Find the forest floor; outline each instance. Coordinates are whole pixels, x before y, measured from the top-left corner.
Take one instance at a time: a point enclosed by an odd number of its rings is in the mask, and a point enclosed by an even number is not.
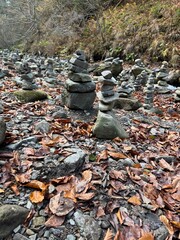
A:
[[[18,228],[7,240],[13,239],[17,232],[30,239],[55,239],[96,239],[97,234],[101,239],[124,240],[148,240],[155,239],[162,240],[179,239],[180,219],[179,221],[180,181],[179,149],[180,143],[180,104],[174,102],[173,94],[155,94],[154,106],[161,110],[162,114],[148,113],[141,108],[136,111],[113,110],[118,119],[129,134],[129,139],[122,140],[118,138],[111,140],[96,139],[92,134],[92,128],[96,119],[98,102],[96,101],[93,109],[89,111],[82,111],[70,110],[62,105],[60,96],[63,88],[63,83],[51,88],[40,79],[38,85],[51,97],[47,100],[28,103],[22,103],[13,96],[13,92],[19,88],[11,78],[1,79],[0,95],[4,110],[2,115],[6,121],[7,127],[6,139],[0,150],[0,204],[17,204],[29,208],[30,213],[24,225]],[[69,176],[53,176],[51,168],[58,167],[61,161],[72,154],[74,148],[84,150],[87,156],[82,168],[77,172]],[[84,226],[83,230],[76,222],[75,213],[80,210],[83,217],[89,216],[87,221],[91,234]],[[36,130],[36,125],[44,119],[51,128],[48,133],[43,133]],[[60,110],[67,114],[67,118],[54,118],[53,114]],[[143,94],[140,90],[133,95],[143,102]],[[10,150],[6,146],[21,142],[17,148]],[[64,77],[59,75],[60,82],[64,83]],[[62,197],[65,202],[59,201]],[[63,213],[59,214],[60,208]],[[37,220],[41,221],[38,226]],[[22,143],[23,138],[27,140]]]

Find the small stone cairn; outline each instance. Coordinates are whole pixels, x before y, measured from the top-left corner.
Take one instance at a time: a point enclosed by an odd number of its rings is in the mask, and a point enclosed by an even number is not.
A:
[[[114,102],[118,99],[119,95],[114,91],[114,87],[117,85],[117,81],[115,79],[112,75],[111,71],[106,70],[102,72],[102,76],[99,79],[100,83],[102,83],[101,91],[99,91],[97,95],[99,99],[99,109],[97,119],[93,129],[93,133],[97,138],[108,139],[112,139],[116,137],[124,138],[128,138],[128,135],[117,120],[112,111],[113,105],[114,107]]]
[[[164,61],[163,60],[161,68],[159,70],[156,75],[157,82],[156,89],[158,93],[167,93],[171,91],[168,88],[168,83],[167,83],[169,72],[168,66],[168,62]]]
[[[131,71],[135,77],[136,78],[144,69],[145,71],[145,66],[142,60],[140,59],[136,59],[135,62],[136,63],[132,66]]]
[[[153,108],[154,91],[154,87],[155,73],[153,72],[149,75],[147,83],[145,89],[144,87],[145,101],[144,108],[149,110],[149,109]]]
[[[70,60],[69,62],[70,64],[70,68],[69,66],[70,71],[68,74],[68,78],[65,83],[65,89],[63,93],[62,94],[62,101],[64,105],[71,109],[87,110],[92,108],[96,95],[95,91],[96,87],[96,85],[94,81],[93,83],[91,76],[87,73],[88,65],[84,52],[81,50],[77,50],[74,55]]]
[[[117,90],[118,94],[119,92],[119,97],[122,98],[130,98],[132,93],[134,90],[134,88],[130,82],[130,78],[131,78],[128,68],[127,70],[123,70],[119,75],[118,77],[119,79],[120,84],[118,85],[120,85]]]
[[[174,94],[174,98],[175,102],[180,102],[180,87],[178,87],[175,92]]]

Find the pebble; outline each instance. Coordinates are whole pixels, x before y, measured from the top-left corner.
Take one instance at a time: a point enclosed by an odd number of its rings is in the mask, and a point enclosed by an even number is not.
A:
[[[30,239],[26,237],[19,233],[16,233],[13,238],[13,240],[27,240]]]
[[[75,221],[72,219],[70,219],[69,222],[73,227],[75,225]]]
[[[35,234],[34,231],[30,230],[32,229],[27,229],[26,232],[27,235],[30,236]]]
[[[76,237],[74,235],[71,234],[67,235],[67,236],[66,240],[76,240]]]
[[[37,216],[39,217],[34,217],[33,220],[33,226],[34,228],[44,225],[45,221],[45,217],[43,216]]]

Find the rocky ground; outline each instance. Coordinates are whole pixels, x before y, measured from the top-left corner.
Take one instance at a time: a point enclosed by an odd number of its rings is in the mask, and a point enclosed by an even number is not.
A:
[[[0,91],[3,108],[3,116],[7,125],[6,139],[0,149],[0,197],[1,207],[5,204],[12,204],[24,207],[30,210],[25,222],[16,227],[9,236],[3,239],[9,240],[28,239],[34,240],[38,239],[85,240],[111,239],[118,240],[156,239],[160,240],[171,239],[179,239],[178,232],[180,228],[179,217],[180,186],[179,163],[180,126],[179,121],[180,108],[179,103],[175,103],[172,94],[156,94],[154,103],[161,111],[157,113],[147,112],[141,108],[136,111],[126,111],[118,109],[113,110],[116,116],[129,134],[130,138],[125,140],[117,138],[112,140],[102,140],[95,138],[92,134],[92,130],[97,114],[97,100],[92,111],[82,111],[70,110],[63,106],[60,99],[65,77],[59,73],[58,81],[55,85],[49,84],[41,79],[37,80],[38,86],[50,96],[47,100],[28,103],[21,103],[12,93],[20,87],[13,80],[16,74],[12,72],[12,77],[6,77],[0,80]],[[143,102],[143,93],[139,91],[133,95]],[[14,218],[15,223],[22,216],[21,211]],[[0,231],[0,236],[4,235]]]

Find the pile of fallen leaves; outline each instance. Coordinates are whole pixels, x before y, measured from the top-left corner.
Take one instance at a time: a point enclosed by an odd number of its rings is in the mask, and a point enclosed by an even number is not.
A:
[[[112,141],[106,140],[101,140],[100,143],[104,146],[104,150],[98,150],[96,144],[99,140],[94,138],[92,134],[92,128],[96,116],[88,121],[74,120],[72,116],[66,119],[53,119],[50,114],[54,109],[52,105],[48,105],[47,101],[23,104],[14,99],[9,98],[7,93],[17,88],[15,84],[9,78],[4,81],[5,87],[1,89],[2,96],[2,100],[4,104],[4,114],[6,121],[11,121],[23,112],[27,117],[44,118],[51,123],[51,132],[47,134],[40,134],[36,132],[33,125],[29,130],[28,135],[20,131],[15,135],[8,131],[5,145],[28,136],[36,136],[39,140],[42,148],[36,149],[28,147],[13,152],[1,151],[0,156],[4,163],[0,171],[0,183],[4,187],[0,189],[0,194],[6,194],[7,190],[11,189],[14,194],[18,196],[27,189],[32,189],[28,199],[34,204],[43,203],[46,212],[48,213],[49,217],[45,223],[46,227],[58,227],[65,223],[66,217],[72,210],[79,209],[85,212],[89,212],[95,209],[96,219],[102,219],[107,216],[110,223],[108,230],[103,235],[104,240],[112,239],[117,240],[137,239],[142,240],[154,240],[154,233],[151,227],[151,223],[145,221],[147,211],[155,214],[165,226],[169,233],[169,240],[176,236],[180,228],[179,216],[180,188],[180,164],[178,163],[180,142],[179,129],[171,129],[155,120],[148,123],[138,119],[132,115],[132,123],[127,129],[131,139],[122,141],[121,139],[117,138]],[[54,154],[58,154],[64,159],[72,153],[61,146],[64,144],[77,142],[82,149],[87,153],[88,159],[84,165],[81,173],[77,175],[65,176],[44,181],[41,179],[31,180],[31,176],[34,162],[39,161],[43,161],[44,157],[50,154],[50,148],[55,147]],[[161,108],[163,114],[158,117],[165,121],[172,122],[179,121],[178,104],[173,103],[172,97],[156,96],[155,101],[155,106]],[[53,98],[58,93],[59,95],[59,89],[49,89],[49,95]],[[130,159],[134,161],[131,166],[122,164],[125,159]],[[117,110],[117,116],[122,116],[127,113]],[[33,209],[27,221],[27,224],[34,215]],[[87,145],[85,139],[90,139],[93,144]],[[136,95],[140,100],[143,96],[140,92]],[[171,156],[171,161],[167,160],[167,156]],[[15,122],[12,130],[17,128]]]

